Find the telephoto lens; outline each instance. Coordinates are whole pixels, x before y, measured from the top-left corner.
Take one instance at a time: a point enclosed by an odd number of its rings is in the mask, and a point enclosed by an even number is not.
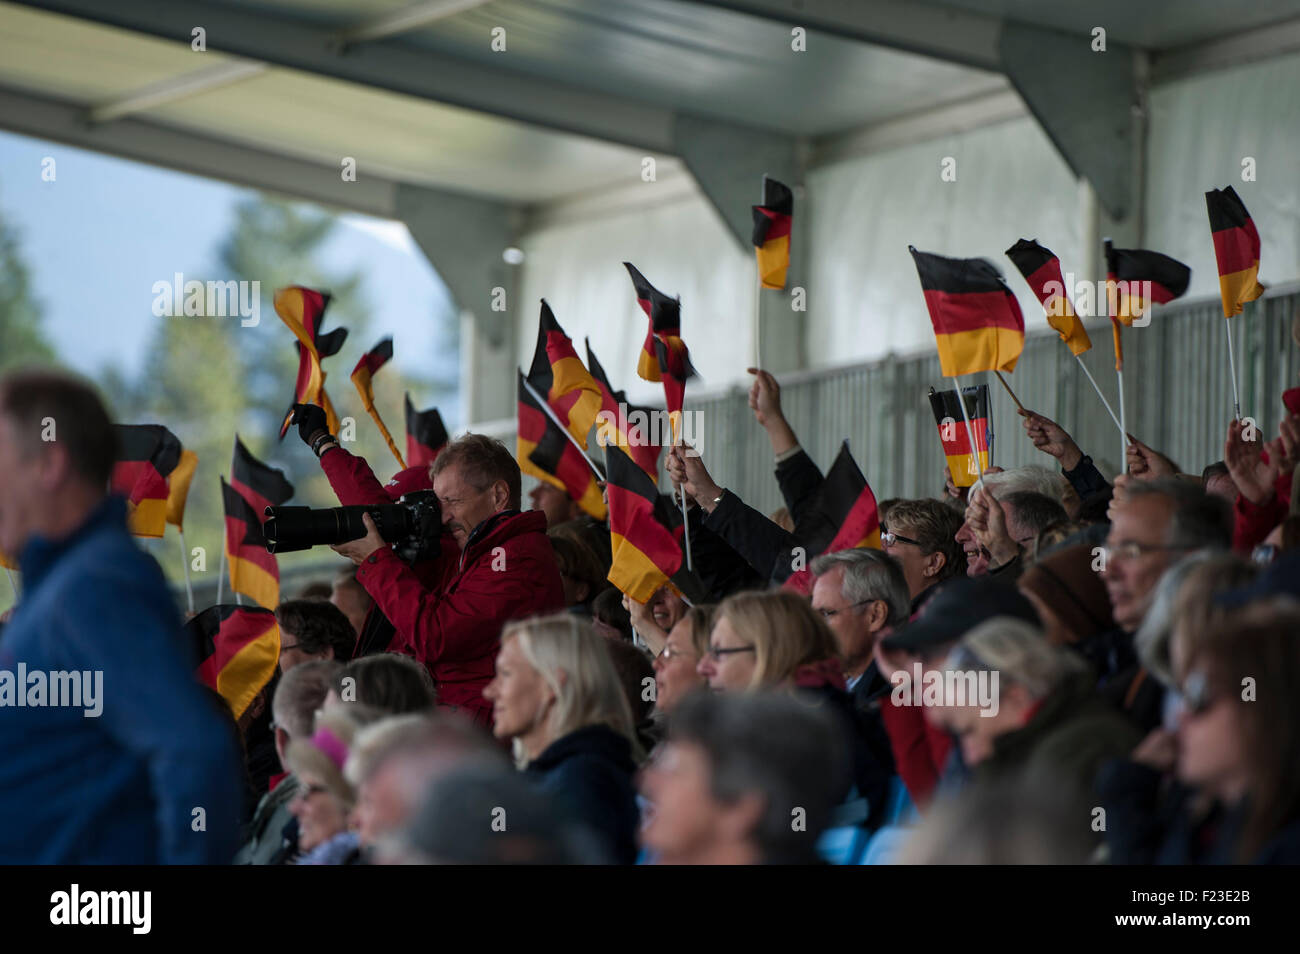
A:
[[[365,512],[370,514],[383,538],[388,542],[394,542],[407,536],[409,520],[407,508],[397,504],[369,506],[348,506],[318,509],[299,506],[266,507],[263,531],[269,553],[281,553],[299,551],[322,545],[332,545],[362,538],[367,532],[361,517]]]

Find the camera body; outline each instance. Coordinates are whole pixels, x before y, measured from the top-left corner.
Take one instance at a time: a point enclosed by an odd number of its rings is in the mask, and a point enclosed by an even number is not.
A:
[[[367,534],[361,515],[369,513],[381,536],[401,559],[409,563],[433,558],[439,553],[442,528],[441,507],[432,489],[407,493],[395,503],[378,505],[359,505],[317,509],[297,506],[266,507],[263,529],[268,552],[277,553],[299,551],[322,545],[332,545],[362,538]]]

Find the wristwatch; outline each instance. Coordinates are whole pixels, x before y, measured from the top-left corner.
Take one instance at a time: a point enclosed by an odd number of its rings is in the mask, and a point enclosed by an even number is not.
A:
[[[320,458],[326,445],[332,444],[337,446],[337,440],[331,435],[327,433],[316,439],[311,446],[315,455]]]

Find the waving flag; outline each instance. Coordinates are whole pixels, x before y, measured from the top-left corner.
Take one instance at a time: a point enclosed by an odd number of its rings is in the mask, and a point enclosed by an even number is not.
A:
[[[679,427],[686,381],[695,375],[686,346],[680,335],[680,301],[664,295],[652,286],[631,263],[624,262],[633,283],[638,303],[650,320],[650,325],[638,363],[638,375],[645,380],[664,383],[666,407],[675,433]]]
[[[325,374],[321,363],[324,358],[334,355],[340,350],[347,336],[347,328],[339,328],[327,333],[322,332],[324,313],[330,301],[329,294],[298,286],[291,286],[277,290],[274,301],[276,313],[298,339],[299,366],[293,401],[280,428],[281,440],[287,432],[293,415],[292,404],[299,403],[317,404],[326,411],[328,426],[331,433],[338,434],[338,418],[324,388]]]
[[[218,692],[227,703],[236,719],[241,717],[249,705],[274,676],[280,652],[280,634],[274,612],[266,608],[221,604],[208,608],[184,623],[185,633],[199,662],[196,674],[200,682]]]
[[[1071,352],[1077,356],[1091,349],[1091,341],[1066,292],[1059,260],[1053,253],[1033,240],[1020,239],[1006,254],[1024,277],[1032,290],[1044,307],[1049,325],[1058,333]]]
[[[127,497],[129,506],[128,527],[134,535],[146,537],[163,537],[166,525],[170,492],[168,478],[181,462],[182,445],[175,435],[162,425],[127,425],[115,424],[114,429],[118,451],[111,478],[111,489]]]
[[[264,607],[274,608],[279,603],[279,576],[277,558],[267,551],[262,526],[266,507],[282,505],[293,495],[293,488],[280,470],[269,467],[253,457],[236,436],[235,448],[229,485],[222,479],[222,486],[226,533],[226,551],[230,566],[231,589],[248,596]]]
[[[198,462],[197,454],[187,449],[182,450],[178,464],[168,479],[169,491],[166,507],[166,521],[183,530],[183,519],[189,490]]]
[[[545,411],[541,403],[527,388],[525,375],[518,373],[518,421],[516,458],[521,471],[566,492],[586,513],[597,519],[605,519],[606,508],[596,476],[579,450]]]
[[[432,463],[449,440],[448,433],[436,407],[417,413],[407,393],[404,400],[407,459],[408,467],[427,466]]]
[[[934,329],[942,374],[949,377],[983,371],[1014,369],[1024,344],[1024,322],[1018,303],[995,267],[985,259],[953,259],[919,251],[910,246]]]
[[[582,363],[569,339],[555,317],[547,302],[542,299],[538,336],[528,380],[537,393],[543,396],[560,421],[583,449],[587,448],[589,432],[601,408],[601,392],[598,384]]]
[[[1135,319],[1145,314],[1151,304],[1164,304],[1184,294],[1190,282],[1190,268],[1178,261],[1161,253],[1139,249],[1115,249],[1108,238],[1104,244],[1108,275],[1107,296],[1111,318],[1117,371],[1123,367],[1123,353],[1120,326],[1132,326]]]
[[[373,377],[393,356],[393,345],[392,338],[388,337],[379,342],[376,346],[362,356],[351,374],[351,378],[357,390],[365,409],[375,422],[390,450],[399,463],[399,468],[406,469],[406,464],[391,435],[374,404]]]
[[[765,176],[763,181],[764,199],[762,206],[752,206],[753,220],[752,241],[756,249],[757,265],[762,287],[772,289],[784,289],[786,282],[790,257],[793,199],[791,190],[783,183]]]
[[[1205,194],[1220,280],[1221,296],[1225,317],[1231,317],[1242,313],[1244,303],[1259,298],[1266,290],[1257,280],[1261,246],[1260,236],[1248,212],[1232,186],[1221,190],[1212,190]]]
[[[682,518],[666,497],[661,496],[653,479],[617,445],[606,447],[607,476],[612,562],[607,579],[622,592],[643,605],[661,586],[670,583],[689,598],[699,598],[699,583],[684,568],[684,557],[679,538]]]
[[[881,545],[879,517],[875,497],[869,485],[849,451],[848,442],[844,441],[838,454],[809,508],[802,516],[793,533],[808,556],[808,563],[815,556],[847,549],[864,547],[879,549]],[[812,571],[806,568],[791,574],[783,583],[784,587],[806,593],[811,591],[813,580]]]
[[[937,392],[931,389],[929,399],[938,429],[948,468],[954,484],[957,488],[973,486],[980,474],[991,466],[991,435],[988,386],[982,384],[961,389],[971,427],[968,434],[962,408],[958,401],[958,391],[952,390]],[[971,447],[970,433],[974,433],[975,449]]]
[[[586,346],[588,368],[601,390],[603,413],[597,418],[598,438],[603,447],[613,443],[623,449],[653,480],[658,478],[658,463],[662,450],[662,444],[654,439],[656,430],[651,424],[659,413],[656,409],[628,404],[624,391],[615,391],[588,342]],[[639,421],[646,421],[644,428],[639,425]]]

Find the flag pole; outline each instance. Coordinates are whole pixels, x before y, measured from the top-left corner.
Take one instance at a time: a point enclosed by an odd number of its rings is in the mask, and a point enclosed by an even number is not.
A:
[[[601,473],[587,453],[568,429],[558,418],[546,399],[533,387],[526,377],[521,375],[520,379],[527,390],[537,401],[549,417],[565,435],[582,456],[593,472],[598,478],[603,479]]]
[[[178,525],[178,532],[182,553],[182,561],[187,595],[188,609],[192,615],[195,611],[194,596],[190,573],[190,569],[188,551],[185,544],[183,530]]]
[[[762,280],[758,270],[757,257],[756,260],[756,287],[753,311],[753,327],[755,354],[755,370],[762,371],[761,335],[761,302]]]
[[[227,530],[225,524],[224,512],[223,514],[221,537],[221,551],[217,586],[216,603],[220,604],[222,600],[224,581],[225,577],[226,551],[226,538]]]
[[[14,596],[14,603],[17,604],[19,600],[19,594],[17,585],[11,569],[6,566],[6,574]]]
[[[1074,356],[1080,367],[1090,382],[1111,418],[1117,428],[1123,430],[1121,423],[1116,416],[1114,411],[1089,370],[1082,360],[1080,355],[1076,354]]]
[[[1230,319],[1225,318],[1225,328],[1233,392],[1234,412],[1234,420],[1240,420],[1240,406],[1237,377],[1235,366],[1233,339]]]
[[[683,519],[684,544],[687,568],[688,572],[693,572],[693,558],[690,538],[689,519],[685,492],[677,484],[676,489],[680,497],[680,502]],[[679,433],[674,435],[678,447],[684,446]]]
[[[995,374],[1020,411],[1026,411],[1025,407],[1011,389],[999,370],[994,370]]]
[[[1127,474],[1127,453],[1128,441],[1126,425],[1126,417],[1123,382],[1122,368],[1117,368],[1118,396],[1120,415],[1120,425],[1122,449],[1121,468],[1121,473]]]
[[[959,376],[954,375],[953,379],[956,389],[958,401],[963,417],[972,453],[975,460],[980,482],[985,478],[980,453],[974,437],[974,434],[965,403],[962,387]]]

